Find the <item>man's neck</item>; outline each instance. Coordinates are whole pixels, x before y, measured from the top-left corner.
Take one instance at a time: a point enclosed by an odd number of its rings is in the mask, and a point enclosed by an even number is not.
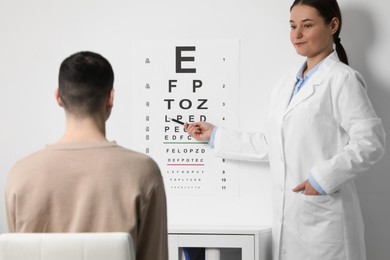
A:
[[[81,119],[67,116],[66,121],[66,129],[64,134],[58,141],[58,143],[73,143],[98,142],[107,141],[105,134],[105,120],[97,120],[94,118],[87,118]]]

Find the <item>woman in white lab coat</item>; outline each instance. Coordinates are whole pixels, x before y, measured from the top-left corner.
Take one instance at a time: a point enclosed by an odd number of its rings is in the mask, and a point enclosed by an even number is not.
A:
[[[345,52],[340,42],[341,14],[336,0],[296,0],[290,10],[291,40],[298,54],[307,57],[306,61],[298,72],[287,76],[274,88],[271,98],[268,120],[265,133],[249,133],[214,127],[211,123],[203,122],[186,124],[185,128],[190,135],[199,140],[209,140],[218,156],[230,159],[261,161],[269,161],[274,180],[274,208],[273,239],[274,260],[366,260],[363,222],[354,182],[355,178],[366,171],[383,156],[385,136],[381,120],[377,117],[366,93],[365,83],[361,75],[349,66]]]

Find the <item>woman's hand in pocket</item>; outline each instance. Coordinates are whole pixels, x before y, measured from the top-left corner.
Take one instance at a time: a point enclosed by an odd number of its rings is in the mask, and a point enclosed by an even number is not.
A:
[[[314,189],[308,180],[305,180],[304,182],[300,184],[292,190],[295,192],[303,192],[304,195],[321,195],[318,191]]]

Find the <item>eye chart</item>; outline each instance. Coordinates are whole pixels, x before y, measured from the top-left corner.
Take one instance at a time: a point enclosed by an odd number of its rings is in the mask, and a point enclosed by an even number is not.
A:
[[[207,142],[199,142],[187,134],[182,123],[186,122],[207,121],[219,127],[238,127],[239,119],[239,40],[225,40],[221,41],[140,41],[133,44],[133,66],[132,105],[134,122],[139,122],[134,130],[134,139],[136,148],[151,156],[158,164],[162,172],[167,193],[180,195],[184,194],[193,195],[237,195],[239,191],[239,167],[237,162],[230,162],[214,156],[213,152]]]

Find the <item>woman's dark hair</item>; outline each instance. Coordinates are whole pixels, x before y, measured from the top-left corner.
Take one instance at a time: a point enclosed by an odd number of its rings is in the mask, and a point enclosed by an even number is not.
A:
[[[339,37],[342,25],[342,21],[341,12],[338,4],[336,0],[295,0],[291,7],[290,12],[294,6],[299,5],[306,5],[315,8],[324,19],[327,24],[331,22],[334,17],[338,18],[339,22],[340,22],[338,30],[333,36],[333,40],[335,44],[337,53],[340,59],[343,63],[348,64],[348,59],[345,50],[340,41],[340,37]]]
[[[113,87],[114,75],[113,70],[109,62],[101,54],[85,51],[76,53],[70,56],[63,61],[60,67],[59,74],[59,94],[64,107],[70,113],[83,117],[93,115],[101,111],[104,107],[104,103],[109,93]]]

